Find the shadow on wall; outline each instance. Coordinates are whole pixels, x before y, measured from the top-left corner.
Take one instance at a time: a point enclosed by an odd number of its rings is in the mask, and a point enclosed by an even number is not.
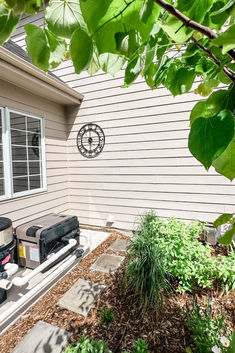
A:
[[[78,115],[82,101],[80,105],[75,105],[65,106],[65,116],[67,124],[67,139],[69,138],[70,134],[72,131],[72,129]]]

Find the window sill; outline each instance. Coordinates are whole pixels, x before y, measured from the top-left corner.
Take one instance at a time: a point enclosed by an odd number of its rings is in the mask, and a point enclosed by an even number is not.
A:
[[[3,201],[9,201],[19,198],[21,198],[33,195],[40,194],[47,191],[47,188],[42,188],[40,189],[30,190],[26,192],[25,191],[13,194],[14,195],[10,197],[2,196],[4,197],[0,197],[0,202]]]

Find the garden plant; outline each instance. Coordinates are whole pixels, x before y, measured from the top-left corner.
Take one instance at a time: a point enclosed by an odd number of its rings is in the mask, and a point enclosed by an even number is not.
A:
[[[129,287],[134,288],[144,308],[154,306],[158,303],[161,303],[163,294],[171,289],[170,281],[177,281],[176,291],[181,293],[190,292],[199,288],[212,288],[216,283],[219,289],[227,293],[235,288],[235,253],[232,245],[227,256],[221,255],[213,256],[211,252],[211,248],[209,244],[204,244],[199,241],[200,235],[204,232],[205,228],[200,222],[192,222],[188,224],[182,221],[172,218],[165,220],[161,219],[152,213],[148,213],[142,217],[139,228],[136,231],[130,246],[130,261],[126,271],[126,279]]]
[[[103,341],[96,341],[89,337],[86,337],[82,336],[79,342],[76,342],[68,345],[67,350],[66,348],[65,353],[112,353],[112,351],[108,349],[107,344]],[[121,352],[124,353],[149,353],[148,346],[148,344],[143,340],[138,338],[137,342],[134,343],[132,352],[127,351]]]
[[[134,237],[131,242],[129,250],[130,261],[125,272],[125,280],[128,288],[135,291],[139,307],[144,311],[151,309],[152,310],[158,309],[162,304],[163,298],[169,291],[171,287],[169,282],[170,274],[164,263],[164,257],[156,243],[156,237],[152,223],[157,217],[152,213],[148,213],[142,217],[139,227],[135,232]]]
[[[226,318],[224,314],[220,313],[214,314],[212,304],[208,301],[206,308],[201,308],[198,304],[197,300],[193,300],[192,308],[187,307],[187,325],[192,333],[192,338],[195,346],[194,353],[212,353],[210,352],[227,353],[232,352],[232,339],[230,331],[226,328],[226,324],[225,322]]]
[[[104,308],[100,311],[100,322],[104,324],[108,324],[114,320],[114,314],[112,310],[112,309],[106,307]]]

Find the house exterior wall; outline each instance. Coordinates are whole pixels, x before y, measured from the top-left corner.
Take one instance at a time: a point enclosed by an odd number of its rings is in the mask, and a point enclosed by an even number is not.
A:
[[[187,147],[187,139],[189,131],[189,117],[191,109],[200,97],[193,93],[194,86],[189,93],[173,98],[169,91],[161,87],[153,91],[148,88],[141,77],[128,89],[121,88],[123,83],[124,71],[119,72],[115,78],[100,72],[92,77],[85,73],[74,75],[71,61],[66,61],[53,72],[71,87],[86,96],[78,113],[72,110],[68,113],[67,127],[68,137],[67,145],[68,165],[68,189],[69,213],[77,215],[81,223],[104,226],[109,215],[113,216],[114,220],[113,227],[131,229],[139,214],[148,209],[154,209],[160,217],[176,217],[187,220],[197,219],[208,222],[213,221],[221,212],[235,212],[235,183],[217,174],[212,168],[208,173],[190,154]],[[97,123],[103,129],[106,136],[106,142],[103,152],[97,157],[93,159],[87,159],[79,154],[76,144],[77,131],[88,122]],[[36,16],[24,18],[13,38],[14,42],[25,47],[23,25],[27,22],[40,24],[42,20],[42,13]]]
[[[33,194],[0,201],[0,215],[8,217],[13,221],[15,226],[29,220],[51,212],[56,212],[67,213],[68,209],[67,165],[67,159],[66,146],[67,136],[63,106],[49,101],[11,84],[0,80],[0,106],[15,110],[26,114],[30,114],[39,117],[43,117],[45,124],[46,163],[47,189],[46,191]]]

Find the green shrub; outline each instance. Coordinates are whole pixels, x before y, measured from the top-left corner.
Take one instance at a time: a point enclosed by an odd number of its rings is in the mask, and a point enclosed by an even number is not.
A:
[[[113,313],[112,309],[107,308],[103,308],[100,312],[100,322],[104,324],[107,324],[113,321],[114,317],[114,313]]]
[[[106,343],[103,341],[96,341],[91,338],[87,338],[83,336],[80,339],[80,341],[75,343],[69,344],[65,352],[66,353],[112,353],[108,348]]]
[[[148,345],[145,340],[143,340],[139,338],[137,341],[137,342],[134,343],[133,348],[133,353],[149,353],[148,346]],[[129,353],[131,352],[125,351],[122,353]]]
[[[140,308],[143,312],[149,309],[155,309],[161,306],[164,293],[170,290],[170,285],[168,279],[169,275],[163,262],[162,253],[158,251],[159,247],[157,246],[153,230],[151,224],[157,216],[147,214],[143,217],[139,227],[135,232],[129,248],[130,260],[125,273],[125,279],[128,288],[134,291],[139,301]]]
[[[200,308],[196,301],[194,301],[191,309],[187,308],[187,321],[186,325],[190,330],[192,334],[191,336],[193,340],[195,348],[195,353],[209,353],[213,352],[213,348],[216,351],[213,347],[217,347],[217,350],[221,352],[228,352],[228,346],[230,346],[230,342],[231,338],[230,332],[226,329],[225,322],[225,316],[220,312],[216,317],[213,311],[211,306],[208,302],[206,309]]]
[[[145,340],[143,340],[139,338],[135,344],[134,342],[133,349],[133,353],[149,353],[148,346],[148,345]]]
[[[235,288],[234,261],[234,251],[230,252],[229,256],[221,256],[215,257],[211,256],[211,248],[209,244],[204,245],[198,241],[199,237],[203,230],[203,226],[198,222],[193,222],[188,224],[173,218],[171,218],[165,221],[157,218],[151,224],[152,228],[151,233],[155,235],[156,251],[157,256],[161,252],[163,264],[170,274],[178,279],[178,291],[183,293],[199,286],[204,288],[213,286],[213,283],[216,278],[223,284],[227,292]]]

